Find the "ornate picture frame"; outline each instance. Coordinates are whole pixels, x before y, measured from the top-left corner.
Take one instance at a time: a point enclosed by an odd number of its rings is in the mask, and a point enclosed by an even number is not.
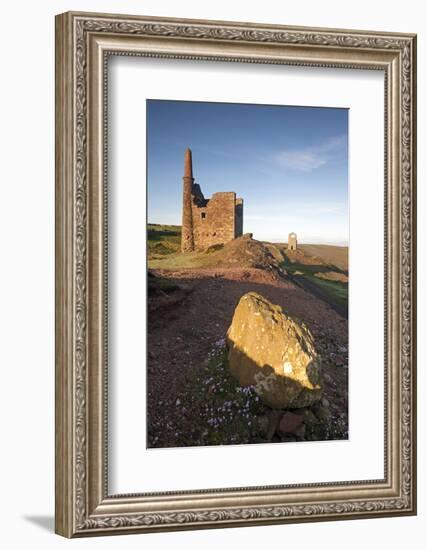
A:
[[[407,515],[416,514],[416,92],[416,36],[409,34],[289,27],[230,22],[187,20],[69,12],[56,17],[56,511],[56,533],[67,537],[208,528]],[[386,202],[385,224],[386,330],[384,479],[280,486],[246,487],[242,489],[119,495],[108,494],[107,457],[107,412],[106,265],[107,261],[106,236],[106,59],[111,55],[177,58],[222,61],[381,70],[385,76],[385,131],[384,150]]]

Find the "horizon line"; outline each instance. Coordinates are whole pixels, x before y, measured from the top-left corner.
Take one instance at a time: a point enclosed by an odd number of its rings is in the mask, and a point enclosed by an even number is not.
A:
[[[303,245],[321,245],[330,246],[345,247],[349,248],[349,243],[342,241],[333,241],[327,240],[319,242],[307,241],[304,240],[302,241],[298,239],[298,244]],[[257,240],[261,242],[268,242],[278,244],[287,244],[287,239],[284,240],[275,238],[271,239],[259,239],[253,236],[254,240]],[[146,222],[147,227],[149,225],[168,226],[181,228],[183,226],[180,224],[165,223],[151,222]],[[253,234],[250,230],[242,234],[252,233]]]

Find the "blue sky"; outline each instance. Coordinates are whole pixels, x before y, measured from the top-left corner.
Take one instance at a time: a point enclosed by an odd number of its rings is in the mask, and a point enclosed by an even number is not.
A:
[[[348,245],[348,111],[344,109],[255,105],[149,100],[147,104],[147,130],[148,222],[181,225],[182,182],[184,150],[189,146],[193,153],[193,175],[207,198],[217,191],[234,191],[244,199],[244,232],[252,232],[255,239],[286,242],[288,233],[295,231],[300,242]]]

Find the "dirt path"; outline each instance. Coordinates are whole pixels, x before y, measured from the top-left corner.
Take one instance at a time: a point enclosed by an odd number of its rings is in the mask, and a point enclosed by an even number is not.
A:
[[[335,402],[337,408],[347,407],[342,391],[337,392],[337,385],[347,385],[345,369],[337,369],[341,372],[336,375],[333,362],[338,357],[338,365],[347,361],[348,322],[324,302],[291,282],[265,270],[232,268],[209,268],[156,271],[159,275],[187,285],[192,288],[185,298],[172,306],[155,308],[156,304],[151,303],[148,324],[148,371],[147,375],[148,403],[148,445],[166,447],[198,444],[203,428],[203,411],[199,401],[195,399],[190,389],[195,379],[202,371],[208,356],[218,341],[223,339],[230,324],[235,307],[243,294],[252,291],[260,293],[273,303],[281,305],[285,312],[296,316],[305,322],[312,332],[319,352],[331,360],[327,378],[325,395],[328,400]]]

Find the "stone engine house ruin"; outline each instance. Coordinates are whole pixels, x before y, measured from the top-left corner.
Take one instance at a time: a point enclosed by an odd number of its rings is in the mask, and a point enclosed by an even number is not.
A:
[[[236,198],[236,192],[222,192],[214,193],[210,199],[205,198],[198,183],[193,179],[192,158],[192,152],[188,147],[185,152],[184,161],[183,192],[182,232],[181,247],[182,252],[188,252],[204,250],[214,245],[227,243],[243,234],[243,199]]]
[[[288,250],[297,250],[297,237],[296,233],[293,232],[288,235]]]

